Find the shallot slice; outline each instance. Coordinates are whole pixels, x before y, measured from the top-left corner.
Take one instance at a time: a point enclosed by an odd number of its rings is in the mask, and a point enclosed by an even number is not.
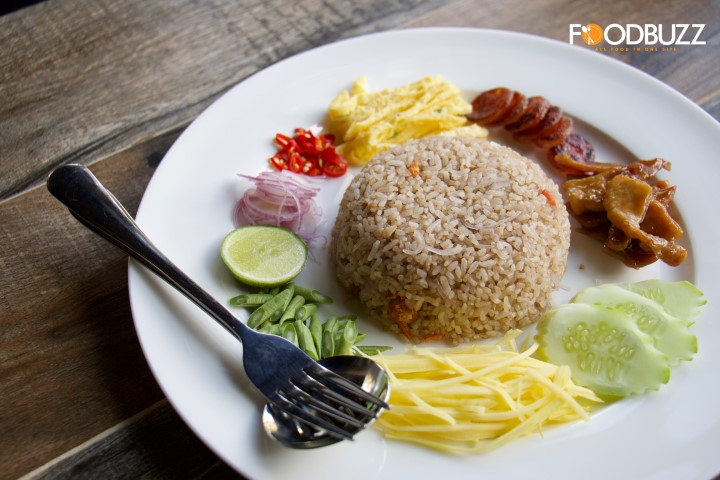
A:
[[[243,225],[273,225],[288,228],[300,236],[308,245],[319,237],[319,229],[322,210],[314,200],[320,188],[311,186],[289,173],[272,171],[265,171],[256,176],[250,176],[241,174],[237,175],[254,183],[254,187],[248,188],[236,204],[233,214],[233,221],[236,227]]]

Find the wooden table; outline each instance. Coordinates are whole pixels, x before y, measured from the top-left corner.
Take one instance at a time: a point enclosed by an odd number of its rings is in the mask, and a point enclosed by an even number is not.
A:
[[[717,3],[704,0],[618,1],[522,0],[369,0],[233,1],[49,0],[0,18],[0,272],[0,478],[84,477],[89,478],[231,478],[236,475],[192,434],[165,399],[146,365],[133,327],[127,294],[127,257],[82,227],[46,191],[43,180],[54,167],[69,162],[87,163],[133,213],[162,156],[190,121],[231,86],[280,59],[336,40],[384,30],[432,26],[477,27],[521,31],[567,42],[569,23],[707,24],[701,37],[708,45],[683,47],[677,52],[603,52],[650,74],[672,86],[715,117],[720,119],[720,12]]]

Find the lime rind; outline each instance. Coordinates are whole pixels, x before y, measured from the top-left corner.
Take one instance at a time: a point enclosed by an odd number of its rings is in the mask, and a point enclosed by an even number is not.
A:
[[[575,382],[591,389],[597,394],[620,397],[643,393],[649,390],[656,390],[670,379],[670,368],[665,354],[653,346],[652,338],[641,331],[628,315],[618,310],[595,305],[572,303],[557,307],[543,314],[538,324],[538,357],[558,365],[569,365]]]
[[[285,284],[296,278],[304,268],[307,258],[307,245],[299,236],[290,230],[282,227],[257,225],[240,227],[228,233],[222,242],[220,251],[222,260],[235,278],[248,285],[258,287],[272,287]]]

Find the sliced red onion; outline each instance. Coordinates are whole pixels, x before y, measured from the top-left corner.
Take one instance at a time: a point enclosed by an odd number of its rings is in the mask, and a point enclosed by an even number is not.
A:
[[[320,236],[318,233],[322,211],[313,199],[320,189],[309,185],[288,172],[266,171],[256,176],[238,175],[254,183],[254,187],[248,189],[236,204],[233,214],[233,221],[236,227],[244,225],[273,225],[287,228],[295,232],[308,244],[314,241]]]

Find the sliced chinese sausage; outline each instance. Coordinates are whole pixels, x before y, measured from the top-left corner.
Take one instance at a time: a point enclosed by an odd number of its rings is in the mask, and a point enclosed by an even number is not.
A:
[[[553,166],[564,173],[571,175],[581,175],[594,174],[611,171],[623,168],[623,165],[618,164],[599,162],[595,162],[595,153],[594,148],[584,136],[573,133],[560,143],[552,148],[548,152],[548,159]]]
[[[493,124],[503,117],[510,106],[514,95],[512,90],[503,87],[499,87],[482,93],[475,98],[472,103],[472,112],[466,116],[468,119],[481,125],[488,126]]]
[[[535,143],[538,147],[547,149],[555,147],[563,142],[572,134],[573,128],[573,121],[570,117],[562,116],[562,118],[553,126],[539,133],[535,139]]]
[[[536,126],[542,121],[550,106],[549,102],[542,97],[535,96],[528,99],[528,103],[526,109],[517,121],[505,125],[505,128],[511,132],[518,133],[531,129]]]
[[[605,167],[596,168],[588,167],[594,163],[594,147],[583,137],[573,133],[573,122],[571,118],[563,114],[561,108],[551,104],[542,96],[527,97],[520,92],[504,87],[498,87],[479,94],[472,102],[472,112],[467,115],[468,119],[484,126],[503,126],[520,140],[533,141],[538,147],[551,150],[548,156],[551,163],[562,171],[568,174],[587,174],[605,170]],[[565,155],[569,158],[558,161],[554,158],[558,155]]]
[[[529,129],[522,130],[514,135],[519,140],[533,140],[539,136],[541,132],[551,129],[560,121],[563,116],[562,110],[556,106],[549,106],[545,114],[537,125]]]
[[[520,92],[514,91],[512,99],[509,106],[503,116],[497,120],[497,124],[503,125],[517,121],[526,109],[528,102],[528,98]]]

